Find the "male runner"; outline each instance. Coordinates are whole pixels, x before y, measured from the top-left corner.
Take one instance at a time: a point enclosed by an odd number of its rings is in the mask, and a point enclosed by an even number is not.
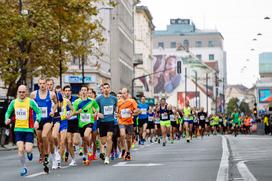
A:
[[[140,138],[139,143],[140,145],[144,145],[146,136],[146,131],[148,120],[148,115],[147,113],[149,106],[146,102],[146,99],[144,95],[143,97],[142,95],[141,100],[138,104],[138,108],[141,112],[138,116],[138,122],[139,134]]]
[[[46,84],[46,80],[42,78],[41,77],[38,81],[39,90],[35,91],[30,94],[30,98],[35,100],[41,110],[42,114],[42,116],[41,120],[39,124],[39,128],[36,130],[37,136],[38,144],[40,148],[40,158],[44,158],[43,163],[44,167],[44,171],[48,173],[49,171],[48,167],[49,161],[50,146],[49,145],[50,132],[52,127],[52,117],[54,113],[57,108],[57,100],[56,95],[55,93],[48,90],[47,91]],[[52,102],[54,102],[54,107],[52,106]]]
[[[203,111],[205,110],[204,109],[202,106],[200,109],[200,113],[199,111],[197,115],[199,120],[200,133],[202,138],[204,137],[205,130],[205,126],[207,117],[207,113]]]
[[[100,153],[101,157],[105,157],[104,163],[109,165],[109,159],[112,149],[112,139],[114,128],[114,113],[116,109],[117,103],[117,98],[113,96],[110,95],[110,86],[108,83],[104,83],[103,86],[103,94],[97,98],[96,97],[96,101],[98,104],[100,109],[100,113],[98,115],[100,123],[99,122],[100,141],[101,139],[100,149]],[[107,150],[105,155],[104,147],[107,143]]]
[[[34,139],[34,127],[37,128],[39,127],[39,122],[41,119],[41,111],[37,105],[35,101],[27,97],[26,98],[27,90],[27,89],[25,85],[20,85],[17,90],[18,95],[17,99],[13,100],[10,104],[5,115],[5,121],[6,125],[10,124],[11,122],[10,117],[14,111],[15,115],[15,128],[14,128],[16,144],[18,148],[18,154],[22,167],[23,167],[20,173],[21,177],[27,175],[28,171],[28,170],[25,163],[25,151],[27,154],[27,156],[30,161],[32,160],[33,156],[32,152]],[[36,114],[36,120],[33,120],[33,110]]]
[[[186,100],[185,105],[183,109],[184,122],[184,126],[186,131],[186,139],[187,143],[189,143],[191,138],[192,141],[192,131],[193,125],[192,114],[192,110],[189,104],[189,101],[187,101]]]
[[[117,106],[117,111],[120,131],[120,135],[122,151],[122,158],[124,158],[126,160],[132,160],[132,158],[130,152],[132,142],[133,126],[133,113],[134,115],[139,113],[139,110],[137,110],[137,105],[136,101],[130,98],[129,97],[129,93],[127,88],[123,88],[122,91],[122,99],[119,100]]]
[[[87,160],[87,156],[91,145],[92,139],[92,135],[93,127],[95,120],[96,122],[95,117],[97,117],[97,113],[99,112],[99,107],[96,101],[92,99],[88,98],[88,87],[83,85],[81,88],[81,98],[78,98],[74,103],[75,114],[78,114],[79,124],[79,131],[83,141],[84,148],[84,152],[83,161],[85,165],[88,165],[90,160]]]

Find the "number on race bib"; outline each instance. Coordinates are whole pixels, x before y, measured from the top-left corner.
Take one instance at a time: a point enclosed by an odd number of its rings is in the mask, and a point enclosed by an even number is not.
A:
[[[162,116],[161,116],[163,120],[169,119],[168,118],[168,114],[162,114]]]
[[[144,115],[148,114],[147,113],[147,109],[145,108],[141,108],[140,111],[141,109],[141,114]]]
[[[175,120],[175,119],[174,115],[170,115],[170,121],[174,122]]]
[[[40,107],[42,114],[42,118],[47,118],[48,117],[47,108],[48,107]]]
[[[129,109],[122,109],[121,112],[121,118],[130,118],[131,116],[131,110]]]
[[[80,114],[81,122],[87,123],[85,122],[90,122],[91,115],[86,113],[82,113]]]
[[[151,116],[149,116],[148,119],[149,122],[152,122],[153,121],[153,117]]]
[[[25,108],[19,108],[15,110],[15,115],[17,120],[27,120],[27,109]]]
[[[104,115],[112,115],[113,113],[113,105],[109,106],[104,106]]]

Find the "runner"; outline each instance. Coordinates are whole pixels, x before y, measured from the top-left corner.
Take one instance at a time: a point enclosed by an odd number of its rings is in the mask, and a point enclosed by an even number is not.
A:
[[[25,161],[25,152],[27,153],[27,157],[30,162],[33,158],[32,149],[33,149],[34,137],[34,126],[36,129],[39,127],[39,123],[41,119],[42,114],[41,111],[35,101],[27,97],[26,98],[27,92],[27,87],[23,85],[20,85],[17,91],[18,97],[10,103],[10,104],[5,115],[5,121],[6,125],[10,125],[11,121],[10,117],[14,111],[15,115],[15,127],[14,129],[16,144],[18,148],[18,154],[20,161],[21,164],[23,168],[20,172],[20,175],[23,176],[27,175],[28,171]],[[36,120],[33,120],[33,110],[36,114]]]
[[[122,92],[122,99],[119,100],[117,106],[118,122],[119,120],[120,136],[121,141],[122,155],[120,156],[126,160],[132,160],[132,158],[130,152],[132,142],[133,126],[133,114],[137,115],[139,112],[139,110],[137,108],[137,104],[135,100],[129,98],[129,93],[127,89],[123,87]]]
[[[148,123],[146,132],[148,136],[150,139],[150,143],[154,142],[153,141],[154,131],[155,125],[154,120],[155,122],[155,115],[153,111],[153,107],[151,105],[148,110]]]
[[[81,98],[78,98],[74,103],[75,114],[78,114],[79,124],[79,131],[83,141],[84,150],[83,161],[84,165],[89,165],[91,160],[87,160],[87,155],[89,159],[90,152],[90,148],[92,140],[92,132],[95,119],[94,119],[99,111],[99,107],[96,101],[91,99],[87,96],[88,91],[88,87],[83,85],[81,88]]]
[[[171,127],[170,116],[169,118],[170,114],[170,109],[172,108],[168,106],[166,102],[165,98],[162,98],[160,102],[160,107],[159,105],[158,110],[160,114],[160,124],[162,135],[162,139],[163,143],[162,146],[166,146],[166,138],[168,132],[169,134],[170,125]]]
[[[205,131],[205,126],[207,117],[207,113],[205,111],[204,113],[204,108],[202,107],[201,106],[200,111],[197,115],[199,120],[200,134],[203,139]]]
[[[138,120],[139,136],[140,138],[139,143],[140,145],[144,145],[146,136],[146,130],[148,121],[148,117],[147,113],[149,106],[146,102],[146,100],[145,96],[141,96],[141,100],[138,104],[138,108],[141,112],[138,116]]]
[[[68,149],[70,154],[72,158],[72,159],[69,165],[71,166],[75,166],[76,165],[75,156],[75,152],[74,145],[77,146],[79,145],[80,141],[80,137],[78,125],[78,121],[77,116],[72,116],[72,114],[71,110],[69,106],[67,106],[67,116],[69,116],[68,119],[67,135]],[[71,87],[67,85],[63,89],[65,98],[69,100],[73,105],[77,97],[73,96],[72,95]]]
[[[192,110],[189,104],[189,101],[186,101],[185,105],[183,109],[184,121],[184,125],[186,132],[186,140],[188,144],[190,142],[190,138],[192,141],[192,133],[193,123],[192,114]]]
[[[155,138],[155,142],[158,142],[159,145],[161,141],[160,142],[161,138],[160,139],[161,135],[161,131],[160,120],[160,115],[159,111],[160,113],[159,105],[156,105],[154,109],[155,115],[155,133],[156,137]]]
[[[232,121],[233,119],[232,125],[234,129],[234,136],[236,137],[238,135],[238,131],[240,126],[239,113],[237,109],[235,109],[234,112],[233,111],[231,118],[232,116]]]
[[[35,101],[41,110],[42,114],[42,116],[41,120],[39,124],[39,128],[37,129],[36,129],[38,145],[39,145],[40,155],[40,161],[42,161],[43,159],[44,171],[49,174],[48,163],[49,165],[49,158],[50,150],[49,139],[51,136],[50,132],[52,127],[52,117],[54,113],[57,108],[57,101],[56,94],[46,89],[46,81],[44,78],[40,78],[38,81],[39,90],[35,91],[30,94],[30,98],[35,100]],[[54,102],[54,107],[52,106],[52,102]]]
[[[171,123],[170,130],[170,139],[171,139],[170,143],[173,144],[174,142],[175,136],[177,132],[178,128],[178,124],[179,114],[176,107],[173,107],[172,110],[170,106],[171,111],[170,109],[170,119]]]
[[[117,103],[117,98],[113,96],[110,95],[110,86],[108,83],[104,83],[103,86],[103,95],[99,96],[96,100],[98,104],[100,109],[100,113],[98,115],[100,123],[99,127],[100,135],[100,142],[101,140],[100,147],[100,154],[104,155],[99,157],[105,157],[104,163],[109,165],[109,160],[112,149],[112,139],[114,128],[114,113],[116,109]],[[107,150],[105,155],[104,147],[107,143]]]

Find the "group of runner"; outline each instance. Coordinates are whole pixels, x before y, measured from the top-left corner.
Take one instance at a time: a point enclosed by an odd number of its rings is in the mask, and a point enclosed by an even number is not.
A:
[[[167,104],[166,99],[162,98],[157,105],[148,105],[144,96],[141,97],[139,102],[131,98],[128,89],[124,88],[117,93],[112,92],[108,83],[104,83],[101,87],[102,94],[97,97],[95,91],[87,86],[83,85],[80,90],[77,96],[73,96],[71,87],[68,85],[63,87],[57,86],[53,91],[54,83],[52,79],[39,78],[38,83],[39,89],[33,92],[27,97],[27,87],[23,85],[19,86],[17,98],[11,102],[5,116],[5,123],[10,125],[12,115],[14,115],[15,125],[15,138],[18,149],[18,154],[22,169],[19,175],[24,176],[28,174],[28,170],[26,166],[25,152],[29,161],[33,159],[32,151],[35,134],[40,155],[39,161],[44,167],[44,171],[48,174],[50,159],[52,163],[52,169],[60,169],[63,162],[68,162],[69,156],[71,157],[70,166],[76,166],[76,151],[82,156],[83,164],[88,165],[94,160],[98,159],[96,155],[99,149],[99,157],[105,164],[109,164],[111,160],[118,158],[126,160],[132,160],[131,149],[138,140],[138,145],[144,145],[146,141],[162,143],[165,147],[168,140],[172,143],[184,137],[189,144],[193,137],[215,134],[218,132],[225,133],[232,130],[236,136],[240,127],[240,115],[236,110],[229,118],[221,114],[212,115],[208,116],[204,109],[197,110],[189,106],[188,100],[182,109]],[[246,117],[245,126],[247,131],[248,120]]]

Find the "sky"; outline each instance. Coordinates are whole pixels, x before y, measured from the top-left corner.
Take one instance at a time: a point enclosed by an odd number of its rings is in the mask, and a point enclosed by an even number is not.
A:
[[[242,84],[248,87],[252,87],[256,82],[259,77],[259,67],[258,65],[260,53],[272,51],[272,0],[142,0],[140,5],[144,5],[148,7],[153,17],[153,22],[156,27],[156,30],[165,30],[171,19],[175,18],[190,19],[193,21],[198,29],[216,29],[224,36],[224,49],[227,53],[227,74],[228,84]],[[263,20],[266,16],[270,17],[270,20]],[[258,32],[262,34],[262,36],[257,36]],[[254,37],[258,40],[253,41]]]

